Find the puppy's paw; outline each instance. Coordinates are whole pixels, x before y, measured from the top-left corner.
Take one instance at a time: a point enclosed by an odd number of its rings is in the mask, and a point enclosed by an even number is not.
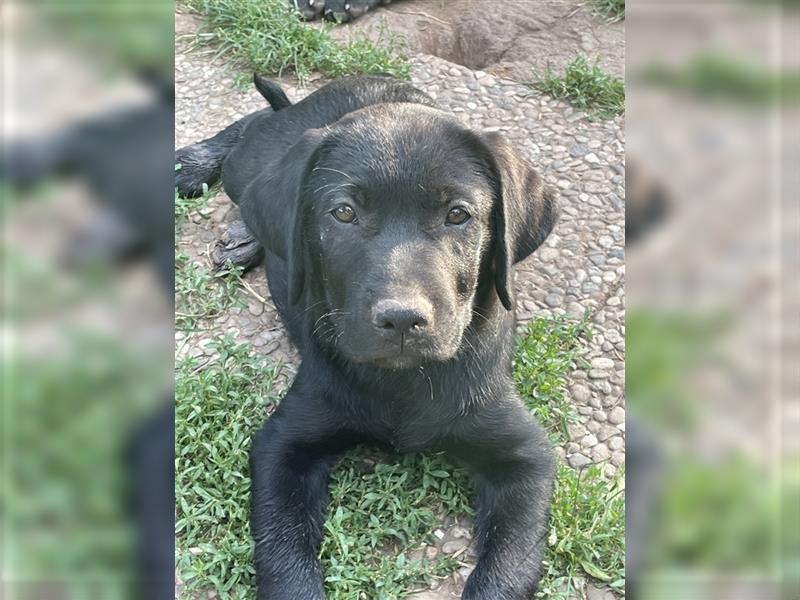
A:
[[[200,142],[177,150],[175,156],[176,169],[175,174],[175,186],[180,197],[189,198],[200,197],[204,192],[204,184],[209,187],[218,180],[220,176],[221,162]]]
[[[264,250],[260,243],[256,240],[247,228],[243,221],[237,220],[230,224],[229,228],[223,235],[222,239],[216,242],[215,246],[211,252],[211,259],[216,271],[220,271],[233,265],[246,271],[256,266],[262,262],[264,255]]]

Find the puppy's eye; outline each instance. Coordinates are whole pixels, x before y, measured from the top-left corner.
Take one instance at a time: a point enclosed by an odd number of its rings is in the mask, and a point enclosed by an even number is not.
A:
[[[344,10],[349,12],[351,8],[351,5],[348,3],[344,5]]]
[[[353,208],[348,205],[344,204],[335,208],[331,213],[335,219],[343,223],[352,223],[356,218],[356,214]]]
[[[471,216],[464,208],[457,207],[450,210],[447,215],[446,219],[446,223],[450,225],[459,225],[464,223],[469,220]]]

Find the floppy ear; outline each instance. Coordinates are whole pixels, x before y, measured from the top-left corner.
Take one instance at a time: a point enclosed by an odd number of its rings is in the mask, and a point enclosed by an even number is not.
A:
[[[278,164],[252,181],[245,190],[240,200],[241,215],[245,223],[256,239],[270,252],[286,261],[289,301],[292,305],[299,301],[305,282],[309,259],[305,237],[309,200],[305,187],[305,183],[316,161],[316,155],[325,136],[322,130],[314,129],[307,131],[287,152]]]
[[[509,311],[513,306],[513,265],[527,257],[546,239],[557,221],[559,212],[554,191],[545,185],[540,175],[525,161],[516,154],[509,144],[496,134],[486,134],[483,138],[490,152],[495,191],[494,208],[495,260],[495,288],[504,307]]]

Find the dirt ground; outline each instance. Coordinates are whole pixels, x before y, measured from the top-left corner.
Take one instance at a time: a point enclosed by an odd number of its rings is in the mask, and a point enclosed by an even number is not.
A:
[[[584,55],[591,61],[596,60],[606,72],[623,77],[625,67],[625,36],[624,21],[611,23],[593,13],[588,3],[575,0],[523,0],[515,2],[496,2],[476,0],[406,0],[371,11],[354,22],[336,27],[334,37],[345,40],[361,33],[374,40],[389,34],[402,36],[408,55],[429,54],[466,67],[523,82],[531,80],[534,72],[542,72],[547,66],[558,72],[578,54]]]

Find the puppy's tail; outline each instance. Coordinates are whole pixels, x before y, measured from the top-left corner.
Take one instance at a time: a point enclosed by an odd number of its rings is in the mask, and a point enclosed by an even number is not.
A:
[[[281,87],[275,82],[266,79],[254,73],[253,79],[255,87],[268,102],[274,111],[278,111],[286,107],[291,106],[291,103]]]

